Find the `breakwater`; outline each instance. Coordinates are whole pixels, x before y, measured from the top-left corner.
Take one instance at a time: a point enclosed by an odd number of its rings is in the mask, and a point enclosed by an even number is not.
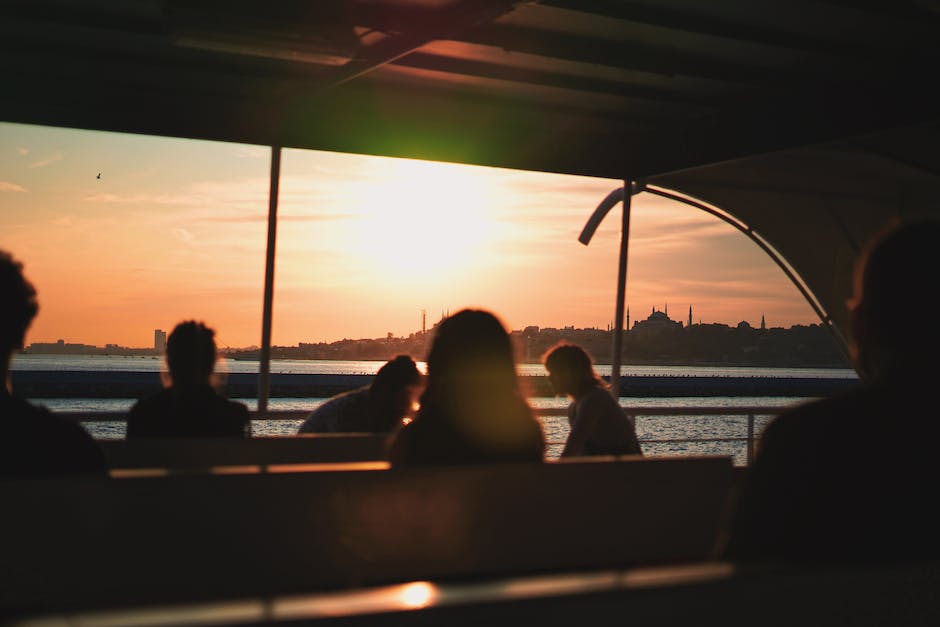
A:
[[[769,396],[792,397],[823,397],[858,386],[857,379],[808,377],[732,376],[677,376],[632,375],[621,377],[620,397],[752,397]],[[161,389],[161,381],[159,372],[133,371],[84,371],[14,370],[10,376],[16,395],[27,398],[140,398]],[[323,398],[371,383],[373,376],[364,374],[323,374],[275,373],[270,375],[269,396],[275,398]],[[224,392],[231,398],[253,398],[258,396],[258,375],[254,373],[229,373],[224,383]],[[546,376],[522,376],[523,387],[530,396],[543,397],[555,395]]]

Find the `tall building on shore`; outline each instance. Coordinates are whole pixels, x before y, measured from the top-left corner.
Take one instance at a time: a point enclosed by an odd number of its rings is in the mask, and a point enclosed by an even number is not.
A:
[[[665,310],[657,311],[654,306],[649,317],[645,320],[636,321],[632,329],[635,334],[643,336],[647,336],[651,334],[657,334],[674,331],[682,328],[682,322],[671,320]]]
[[[160,329],[154,329],[154,350],[156,354],[164,354],[166,349],[166,342],[167,336],[166,332]]]

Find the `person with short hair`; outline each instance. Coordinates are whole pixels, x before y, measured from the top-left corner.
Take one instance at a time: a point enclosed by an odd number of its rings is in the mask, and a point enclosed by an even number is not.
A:
[[[543,357],[543,362],[555,391],[569,396],[572,400],[568,410],[569,434],[560,457],[599,455],[642,455],[633,423],[610,392],[607,383],[595,372],[591,356],[580,346],[565,342],[560,342],[548,350]]]
[[[940,275],[940,221],[917,221],[893,224],[875,236],[857,260],[852,298],[848,303],[851,320],[850,352],[861,380],[860,386],[829,398],[807,402],[780,414],[764,428],[753,463],[748,466],[720,552],[725,559],[741,562],[881,562],[940,558],[940,519],[931,492],[940,474],[937,447],[940,435],[935,389],[940,376],[940,327],[927,315],[912,317],[911,301],[934,288]]]
[[[427,361],[427,383],[420,401],[420,407],[413,421],[391,435],[388,458],[393,466],[434,466],[500,462],[539,462],[543,460],[545,444],[541,426],[535,417],[521,389],[509,334],[500,320],[491,312],[475,309],[464,309],[444,319],[436,329]]]
[[[0,387],[0,477],[78,474],[105,474],[108,470],[106,460],[99,446],[81,425],[56,416],[43,407],[36,406],[13,395],[10,374],[13,354],[24,347],[26,333],[39,309],[36,290],[23,274],[21,264],[5,251],[0,251],[0,377],[3,383]]]
[[[167,338],[166,361],[169,372],[169,386],[154,395],[137,401],[127,415],[127,438],[152,437],[248,437],[250,433],[250,420],[246,404],[227,399],[213,388],[212,382],[217,353],[214,337],[216,332],[201,322],[190,320],[178,324]]]
[[[312,412],[298,429],[298,433],[388,433],[413,416],[415,403],[422,384],[423,378],[414,360],[409,355],[397,355],[382,366],[377,372],[370,385],[347,391],[330,398]]]

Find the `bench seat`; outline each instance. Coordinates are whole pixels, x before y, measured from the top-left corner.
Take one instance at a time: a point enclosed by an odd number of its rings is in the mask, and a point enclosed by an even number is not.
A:
[[[5,511],[0,523],[0,609],[23,611],[88,608],[336,590],[421,579],[446,580],[708,560],[723,519],[733,468],[729,457],[623,458],[522,464],[346,471],[287,472],[227,475],[186,474],[157,477],[32,479],[0,482]]]
[[[274,464],[296,464],[371,461],[384,459],[386,436],[366,433],[346,434],[307,434],[288,436],[245,438],[147,438],[98,441],[111,469],[163,468],[174,471],[197,471],[220,466],[268,466]]]

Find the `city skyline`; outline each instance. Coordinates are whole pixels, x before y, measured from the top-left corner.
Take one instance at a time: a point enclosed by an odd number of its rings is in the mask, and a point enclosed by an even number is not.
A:
[[[87,343],[79,339],[58,338],[54,340],[27,341],[23,349],[28,350],[34,346],[68,345],[102,349],[112,348],[134,350],[153,350],[158,353],[164,353],[166,346],[166,340],[170,330],[154,329],[150,332],[154,340],[151,345],[134,346],[111,342],[100,344]],[[693,325],[721,325],[732,327],[745,323],[755,328],[791,328],[795,326],[819,324],[820,320],[786,326],[768,324],[763,314],[757,322],[743,318],[734,322],[728,321],[708,321],[693,319]],[[541,331],[592,330],[607,332],[612,332],[615,325],[612,321],[606,324],[581,327],[570,325],[557,326],[527,325],[506,329],[511,333],[521,333],[534,327]],[[347,341],[378,341],[389,338],[388,333],[374,337],[352,336],[330,340],[306,338],[292,344],[283,344],[279,346],[291,346],[325,344]],[[438,318],[428,324],[425,316],[421,316],[426,328],[419,327],[402,335],[392,335],[396,339],[402,339],[414,336],[424,332],[431,333],[434,327],[443,317]],[[625,331],[630,331],[635,325],[648,319],[631,314],[627,306],[629,317],[625,319]],[[259,349],[258,344],[236,346],[218,344],[220,350],[234,350]],[[669,320],[678,323],[684,327],[688,326],[688,318],[674,318],[669,315]],[[651,312],[659,312],[666,313],[667,307],[661,309],[651,306]]]
[[[498,314],[508,327],[603,327],[613,320],[619,241],[619,206],[601,225],[588,247],[576,240],[593,208],[621,181],[347,154],[285,149],[283,154],[275,271],[272,345],[292,345],[316,336],[326,342],[351,337],[401,336],[418,327],[422,308],[435,318],[442,311],[478,306]],[[0,247],[15,255],[38,290],[40,311],[28,334],[27,342],[80,341],[96,345],[149,346],[154,328],[170,329],[182,320],[197,319],[216,329],[219,346],[260,345],[270,151],[264,147],[0,123]],[[781,270],[752,242],[733,227],[695,208],[641,193],[633,201],[626,297],[635,313],[674,303],[700,303],[695,319],[740,321],[740,311],[762,312],[777,325],[812,324],[819,319]]]

